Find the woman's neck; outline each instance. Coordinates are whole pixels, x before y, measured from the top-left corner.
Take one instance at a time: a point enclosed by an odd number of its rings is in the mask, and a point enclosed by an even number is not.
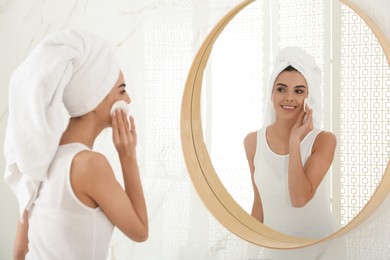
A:
[[[91,149],[93,148],[93,145],[96,138],[105,127],[99,126],[96,122],[99,120],[94,119],[92,115],[86,115],[81,117],[75,118],[70,118],[68,125],[61,138],[60,144],[76,143],[81,143],[87,146]]]
[[[295,121],[291,120],[285,120],[276,118],[275,122],[269,126],[272,133],[280,138],[285,139],[289,139],[291,132],[292,129],[295,123]]]
[[[291,121],[281,120],[276,119],[276,121],[272,124],[267,127],[266,136],[267,143],[271,150],[277,154],[281,155],[285,155],[289,154],[289,141],[292,128],[294,124],[295,123]]]

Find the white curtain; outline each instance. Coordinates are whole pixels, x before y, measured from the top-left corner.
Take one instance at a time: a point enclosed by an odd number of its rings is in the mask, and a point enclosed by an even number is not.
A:
[[[240,1],[236,0],[144,0],[130,1],[122,0],[108,1],[98,0],[94,1],[82,0],[77,1],[41,0],[0,0],[0,35],[1,127],[5,126],[6,119],[7,89],[11,73],[22,60],[45,35],[69,27],[80,27],[96,32],[107,38],[117,46],[129,92],[133,101],[132,109],[136,122],[139,135],[138,152],[140,169],[149,212],[150,234],[148,241],[140,244],[130,241],[115,229],[110,249],[110,259],[246,259],[250,257],[261,259],[262,248],[255,246],[256,255],[249,255],[253,247],[224,228],[208,213],[194,190],[182,157],[180,139],[180,113],[181,99],[186,77],[195,53],[212,27],[226,12]],[[360,228],[340,239],[348,245],[348,259],[390,259],[390,198],[388,198],[377,213]],[[119,166],[111,140],[111,134],[108,129],[99,139],[95,148],[107,155],[120,179]],[[237,199],[247,210],[250,206],[247,185],[242,193],[236,188]],[[238,90],[253,80],[264,80],[261,72],[255,77],[244,82],[236,79]],[[253,39],[263,36],[251,34],[248,28],[248,34],[242,34],[238,42],[245,42],[249,34]],[[256,6],[248,12],[254,21],[258,21],[255,14]],[[213,131],[229,131],[229,123],[222,128]],[[255,130],[258,124],[249,124],[245,128]],[[253,97],[261,99],[261,93],[254,92]],[[232,102],[232,117],[238,117],[234,113],[234,102]],[[261,104],[256,110],[261,116]],[[261,6],[263,1],[257,1],[257,6]],[[228,51],[235,53],[233,47]],[[4,158],[0,162],[4,167]],[[1,141],[4,135],[3,129]]]

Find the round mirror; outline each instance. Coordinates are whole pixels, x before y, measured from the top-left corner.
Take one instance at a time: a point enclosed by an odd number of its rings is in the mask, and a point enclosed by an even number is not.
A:
[[[262,127],[265,98],[264,86],[268,84],[268,76],[275,53],[284,46],[297,45],[304,48],[315,58],[323,71],[323,107],[324,113],[323,128],[334,132],[338,142],[334,161],[324,181],[329,193],[329,205],[341,229],[323,240],[338,236],[354,228],[372,213],[389,190],[384,184],[388,174],[382,177],[387,161],[389,139],[387,122],[390,109],[387,105],[390,97],[385,95],[390,73],[385,55],[389,56],[389,44],[374,23],[354,6],[346,2],[333,6],[325,1],[311,5],[294,5],[294,1],[257,1],[249,6],[254,1],[244,1],[221,19],[207,37],[195,58],[188,77],[183,97],[181,121],[183,152],[191,178],[200,196],[213,215],[227,228],[239,236],[253,243],[267,247],[286,248],[300,247],[321,241],[289,236],[265,226],[250,216],[253,199],[253,190],[243,144],[245,135]]]

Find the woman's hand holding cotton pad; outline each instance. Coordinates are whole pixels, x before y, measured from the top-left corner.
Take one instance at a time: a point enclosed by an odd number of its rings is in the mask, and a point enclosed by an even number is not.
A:
[[[129,115],[129,104],[126,102],[122,100],[115,102],[112,106],[110,112],[111,116],[114,115],[115,111],[119,109],[124,112],[125,112],[128,117]]]
[[[119,110],[120,110],[126,114],[126,119],[129,124],[130,131],[132,129],[131,122],[129,120],[130,111],[129,104],[126,102],[122,100],[119,101],[115,102],[112,106],[110,110],[110,115],[113,116],[116,111]]]

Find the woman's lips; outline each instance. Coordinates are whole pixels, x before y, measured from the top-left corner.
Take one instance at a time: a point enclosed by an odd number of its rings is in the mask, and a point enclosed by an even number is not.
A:
[[[293,110],[297,107],[296,106],[292,106],[282,105],[281,107],[286,110]]]

